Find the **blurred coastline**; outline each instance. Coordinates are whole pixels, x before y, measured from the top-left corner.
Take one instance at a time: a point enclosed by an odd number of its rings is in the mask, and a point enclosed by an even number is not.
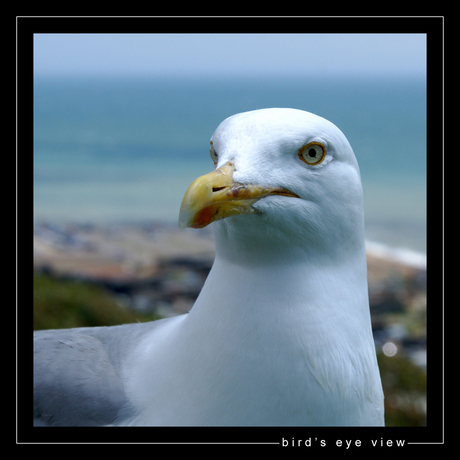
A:
[[[77,279],[101,285],[114,293],[127,308],[164,316],[171,316],[188,312],[192,307],[200,291],[214,260],[214,243],[211,229],[181,231],[167,223],[151,221],[140,224],[57,224],[44,222],[34,226],[34,269],[64,279]],[[368,278],[370,304],[376,345],[389,354],[396,353],[394,347],[398,347],[422,368],[426,363],[426,261],[424,255],[411,250],[391,248],[378,243],[367,242]]]

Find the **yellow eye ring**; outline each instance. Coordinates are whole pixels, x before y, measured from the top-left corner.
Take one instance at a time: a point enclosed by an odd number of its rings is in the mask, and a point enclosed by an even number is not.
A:
[[[211,146],[210,149],[210,155],[213,162],[216,165],[218,161],[218,156],[214,149],[212,141],[210,141]]]
[[[299,149],[298,155],[300,159],[309,165],[316,165],[321,163],[325,159],[326,155],[326,149],[322,143],[316,142],[310,142],[304,146]]]

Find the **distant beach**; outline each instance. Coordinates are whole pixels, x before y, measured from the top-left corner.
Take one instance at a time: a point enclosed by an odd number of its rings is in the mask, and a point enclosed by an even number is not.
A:
[[[374,257],[390,261],[421,270],[426,270],[426,254],[403,247],[392,247],[378,242],[366,241],[366,251],[369,257]]]

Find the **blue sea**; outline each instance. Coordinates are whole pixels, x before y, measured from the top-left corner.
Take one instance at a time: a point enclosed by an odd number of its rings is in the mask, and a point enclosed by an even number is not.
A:
[[[209,154],[209,140],[217,125],[225,118],[236,113],[266,107],[289,107],[307,110],[330,120],[344,132],[352,145],[360,166],[365,198],[366,238],[393,248],[405,248],[422,253],[426,252],[426,83],[425,79],[369,78],[306,78],[274,79],[238,78],[232,79],[202,78],[35,78],[34,86],[34,221],[93,223],[163,221],[176,222],[183,194],[192,180],[213,169]]]

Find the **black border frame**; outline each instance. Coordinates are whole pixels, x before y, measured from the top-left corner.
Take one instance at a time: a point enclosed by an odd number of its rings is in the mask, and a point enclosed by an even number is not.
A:
[[[102,17],[16,16],[16,23],[16,236],[16,290],[17,294],[16,315],[16,444],[69,443],[140,443],[175,445],[179,444],[258,445],[281,447],[280,451],[295,450],[304,451],[297,447],[298,440],[317,439],[307,451],[321,449],[319,440],[323,439],[339,453],[341,448],[335,446],[335,440],[360,439],[363,446],[370,445],[370,439],[378,440],[377,447],[381,447],[381,439],[404,439],[406,447],[444,445],[444,265],[443,244],[444,194],[443,190],[444,168],[444,21],[443,17],[176,17]],[[438,153],[442,142],[442,161],[431,161],[427,174],[427,279],[428,393],[427,426],[414,428],[316,428],[312,427],[260,428],[94,428],[32,427],[32,378],[33,230],[33,34],[38,33],[297,33],[305,33],[306,29],[310,33],[422,33],[427,35],[427,148]],[[289,442],[286,448],[282,443],[283,439]]]

